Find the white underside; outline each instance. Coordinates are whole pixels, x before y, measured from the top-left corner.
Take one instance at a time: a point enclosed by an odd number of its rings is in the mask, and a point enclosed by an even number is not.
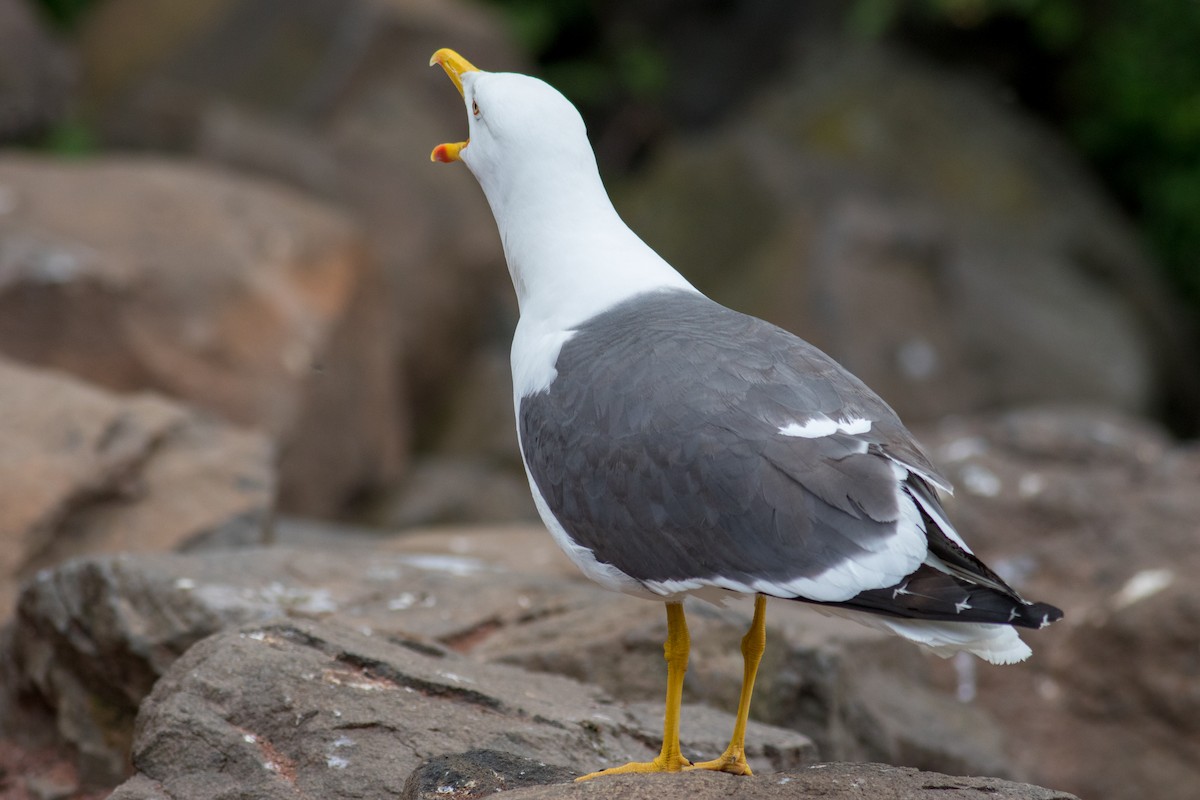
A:
[[[1012,625],[977,623],[963,623],[895,618],[847,609],[824,606],[813,606],[821,613],[842,617],[866,626],[896,634],[923,647],[944,659],[960,652],[968,652],[994,664],[1009,664],[1023,661],[1031,655],[1031,650]]]

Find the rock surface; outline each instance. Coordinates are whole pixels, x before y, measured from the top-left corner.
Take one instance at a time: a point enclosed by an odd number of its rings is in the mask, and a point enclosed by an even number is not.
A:
[[[950,773],[999,775],[1065,789],[1096,800],[1130,800],[1145,791],[1170,800],[1189,799],[1197,780],[1193,675],[1197,590],[1181,577],[1200,567],[1199,509],[1200,450],[1175,445],[1154,426],[1110,414],[1060,408],[949,422],[921,436],[959,489],[948,508],[969,542],[1028,595],[1062,605],[1067,620],[1045,631],[1025,633],[1036,653],[1028,663],[1010,667],[931,659],[906,643],[783,601],[770,604],[767,654],[758,680],[754,717],[810,736],[826,759],[882,760]],[[382,538],[310,523],[283,521],[273,546],[255,549],[84,559],[48,572],[25,591],[7,660],[27,699],[57,710],[59,731],[84,753],[84,776],[109,775],[123,763],[133,711],[157,677],[181,672],[175,660],[203,637],[241,625],[287,629],[316,624],[432,659],[457,676],[488,665],[539,681],[553,672],[622,700],[609,708],[646,748],[653,747],[661,714],[663,621],[653,604],[604,592],[578,578],[544,532],[534,528],[464,529]],[[729,720],[704,707],[732,709],[740,672],[737,644],[747,622],[746,608],[719,609],[689,604],[693,642],[683,734],[697,754],[720,750]],[[577,769],[594,768],[606,758],[578,764],[546,752],[465,739],[442,754],[486,746]],[[85,738],[77,709],[101,710]],[[771,769],[791,769],[773,744],[758,756],[777,755]],[[752,731],[750,742],[769,742],[775,728]],[[296,750],[298,763],[320,760],[314,752]],[[1153,661],[1127,657],[1130,652],[1155,653]],[[147,785],[148,772],[123,791]],[[808,758],[797,744],[788,758]]]
[[[43,575],[25,592],[11,637],[9,660],[21,693],[17,705],[52,709],[59,734],[80,753],[82,778],[92,784],[110,783],[123,774],[135,712],[157,679],[194,643],[213,633],[252,622],[269,624],[318,619],[440,658],[454,658],[482,633],[539,612],[573,587],[590,594],[599,591],[583,584],[562,586],[563,578],[509,572],[471,558],[411,550],[389,554],[365,541],[338,551],[284,547],[78,560]],[[812,746],[800,735],[781,731],[751,743],[751,762],[783,768],[812,760]],[[688,711],[689,742],[698,752],[719,754],[732,723],[728,717],[699,706]],[[661,699],[621,711],[625,724],[651,743],[662,720]]]
[[[503,790],[511,798],[589,797],[658,798],[684,795],[697,798],[724,798],[735,792],[738,798],[776,797],[873,798],[900,800],[915,798],[961,798],[969,800],[980,795],[1025,800],[1071,800],[1074,795],[996,779],[957,777],[872,763],[824,763],[770,774],[742,777],[700,772],[663,776],[614,776],[581,784],[570,784],[570,771],[495,751],[473,751],[429,759],[413,772],[402,796],[406,800],[437,800],[441,798],[483,798]]]
[[[661,149],[643,175],[620,186],[618,207],[634,229],[714,299],[781,325],[824,348],[883,396],[908,421],[1043,402],[1090,402],[1135,412],[1157,410],[1170,397],[1196,421],[1196,356],[1181,319],[1129,227],[1060,144],[977,85],[882,49],[803,43],[804,58],[786,71],[786,88],[763,96],[713,132]]]
[[[178,162],[114,158],[72,164],[10,155],[0,160],[0,187],[11,202],[0,216],[0,352],[25,362],[57,368],[118,391],[155,390],[272,434],[280,444],[282,497],[285,506],[326,514],[340,508],[349,495],[397,476],[407,435],[407,419],[400,416],[394,367],[386,333],[389,317],[354,225],[331,209],[278,186]]]
[[[0,550],[0,619],[6,619],[13,606],[18,582],[73,555],[122,551],[169,550],[206,540],[231,543],[260,541],[274,501],[275,483],[271,446],[263,436],[239,430],[153,395],[116,396],[68,377],[0,360]]]
[[[1037,636],[1036,659],[1016,670],[991,670],[978,674],[978,700],[1008,731],[1023,731],[1013,742],[1014,763],[1025,779],[1067,788],[1083,797],[1128,800],[1143,797],[1188,800],[1200,783],[1200,694],[1197,689],[1196,642],[1200,640],[1200,588],[1189,577],[1200,568],[1200,447],[1173,443],[1160,429],[1144,422],[1096,410],[1045,410],[1008,413],[986,422],[946,423],[925,437],[934,458],[960,489],[949,507],[971,544],[1033,596],[1058,604],[1067,612],[1064,622]]]
[[[595,765],[653,756],[653,735],[596,690],[563,678],[529,673],[367,636],[328,624],[276,623],[220,633],[195,645],[173,665],[141,707],[133,747],[133,764],[140,774],[156,783],[164,797],[210,797],[235,789],[244,796],[277,796],[282,792],[324,797],[397,795],[423,759],[435,754],[459,752],[478,746],[563,765],[577,773]],[[784,757],[808,744],[794,734],[767,732]]]
[[[559,784],[513,790],[503,795],[514,800],[548,800],[552,798],[599,797],[626,800],[656,800],[663,797],[685,796],[702,800],[734,796],[747,799],[817,797],[833,800],[857,800],[865,797],[874,800],[974,800],[981,797],[1021,800],[1077,800],[1074,795],[1030,785],[1014,783],[993,778],[957,777],[879,764],[824,763],[774,774],[743,777],[703,772],[694,772],[678,775],[618,776],[577,784]],[[456,798],[482,797],[471,788],[463,792],[447,791],[440,796]],[[410,794],[405,799],[432,797],[437,795]]]

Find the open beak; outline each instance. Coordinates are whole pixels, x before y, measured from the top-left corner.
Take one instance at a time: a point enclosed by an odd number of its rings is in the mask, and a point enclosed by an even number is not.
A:
[[[464,93],[462,78],[463,74],[470,72],[478,72],[479,70],[455,51],[448,48],[443,48],[436,51],[431,58],[430,66],[436,64],[442,67],[462,96]],[[444,163],[454,162],[460,160],[460,152],[469,144],[469,140],[461,142],[440,144],[434,148],[431,154],[431,160]]]

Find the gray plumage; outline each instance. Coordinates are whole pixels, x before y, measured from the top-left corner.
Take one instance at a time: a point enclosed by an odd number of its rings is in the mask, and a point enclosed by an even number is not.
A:
[[[686,291],[664,290],[637,295],[579,325],[556,357],[556,377],[547,389],[519,399],[518,424],[525,463],[552,513],[575,543],[591,550],[595,558],[640,582],[722,578],[748,585],[812,577],[880,548],[902,523],[900,492],[937,504],[930,482],[947,486],[887,403],[820,350],[779,328]],[[838,605],[896,616],[1038,625],[1056,609],[1026,604],[998,576],[940,531],[936,522],[922,511],[931,551],[955,574],[923,567],[911,576],[912,589],[875,589]],[[781,428],[821,419],[870,421],[870,430],[808,437],[780,435]]]

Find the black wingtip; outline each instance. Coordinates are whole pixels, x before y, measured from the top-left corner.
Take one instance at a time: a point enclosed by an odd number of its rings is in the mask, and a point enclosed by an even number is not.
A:
[[[1012,623],[1031,628],[1044,628],[1062,619],[1064,615],[1062,610],[1052,605],[1044,603],[1029,603],[1025,608],[1025,612],[1022,616],[1023,621]]]
[[[864,591],[845,602],[833,604],[868,612],[911,619],[920,619],[967,623],[1007,624],[1032,629],[1042,628],[1062,618],[1064,612],[1050,604],[1026,602],[1016,594],[969,582],[923,564],[919,569],[899,584],[884,589]]]

